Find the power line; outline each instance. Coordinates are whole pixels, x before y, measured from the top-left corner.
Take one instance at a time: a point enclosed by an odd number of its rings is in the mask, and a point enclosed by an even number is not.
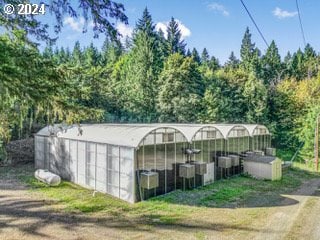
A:
[[[298,2],[298,0],[296,0],[296,6],[298,13],[299,20],[301,32],[302,34],[304,46],[306,46],[306,41],[303,27],[301,19],[300,10]]]
[[[259,33],[267,47],[269,47],[269,45],[266,40],[259,28],[255,21],[253,17],[244,3],[243,0],[240,0],[247,13],[254,24]]]

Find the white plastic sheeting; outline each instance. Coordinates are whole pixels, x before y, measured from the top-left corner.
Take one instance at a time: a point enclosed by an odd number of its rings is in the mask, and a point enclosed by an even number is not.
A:
[[[129,202],[135,202],[134,155],[134,148],[117,146],[105,144],[66,139],[50,136],[52,137],[36,136],[35,137],[35,162],[36,168],[45,168],[67,180],[69,180],[75,183],[94,190],[110,194]],[[47,154],[48,158],[45,157]]]

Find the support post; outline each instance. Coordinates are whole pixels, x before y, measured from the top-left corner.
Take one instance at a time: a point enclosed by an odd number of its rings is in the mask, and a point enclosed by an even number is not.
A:
[[[315,143],[315,158],[316,170],[318,173],[318,169],[319,155],[319,120],[320,114],[318,114],[317,117],[316,122]]]

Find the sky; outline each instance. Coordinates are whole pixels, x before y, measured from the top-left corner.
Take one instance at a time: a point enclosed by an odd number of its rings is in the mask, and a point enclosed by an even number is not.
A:
[[[181,33],[189,49],[195,48],[201,53],[203,48],[206,47],[210,55],[218,58],[222,64],[227,60],[232,50],[239,57],[241,42],[245,29],[248,26],[252,34],[252,40],[264,54],[267,48],[242,5],[240,0],[221,0],[217,1],[213,0],[117,0],[125,5],[125,12],[129,19],[129,25],[125,25],[120,23],[115,23],[120,33],[124,36],[130,36],[137,21],[142,15],[144,8],[147,7],[157,28],[165,29],[168,22],[172,17],[179,21]],[[294,52],[299,48],[304,48],[303,38],[300,28],[298,15],[295,0],[243,0],[251,13],[268,43],[275,40],[280,52],[281,56],[284,57],[288,51]],[[304,29],[306,41],[312,45],[318,53],[320,50],[320,31],[318,22],[319,20],[320,0],[310,0],[306,1],[298,0],[299,4],[302,23]],[[65,17],[64,22],[64,27],[57,42],[57,46],[62,46],[72,48],[77,39],[83,47],[93,42],[95,46],[100,47],[104,40],[104,36],[100,35],[99,39],[93,39],[93,35],[90,30],[86,33],[82,33],[82,28],[84,21],[82,18],[74,19],[70,17]],[[50,16],[45,16],[48,23],[52,20]]]

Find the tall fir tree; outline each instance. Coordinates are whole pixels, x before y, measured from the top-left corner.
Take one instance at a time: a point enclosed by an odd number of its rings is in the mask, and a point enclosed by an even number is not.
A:
[[[97,48],[91,43],[88,47],[84,49],[84,64],[89,67],[96,66],[98,66],[100,64],[100,60],[101,58]]]
[[[128,73],[129,84],[128,95],[131,107],[130,111],[132,112],[135,119],[135,121],[146,122],[151,122],[156,121],[157,116],[156,107],[157,92],[158,84],[157,80],[162,67],[162,62],[161,49],[159,49],[159,41],[158,36],[155,30],[155,26],[152,21],[152,18],[146,8],[142,17],[138,22],[133,34],[133,44],[130,54],[130,69]],[[131,90],[135,88],[135,92]]]
[[[160,114],[160,122],[196,122],[202,110],[201,102],[204,92],[204,85],[196,63],[191,56],[186,58],[180,54],[176,53],[168,57],[163,70],[160,76],[160,81],[161,83],[158,101],[158,107]]]
[[[76,41],[76,42],[73,49],[71,56],[71,60],[74,65],[76,65],[81,66],[81,65],[83,62],[83,55],[82,50],[80,46],[80,42],[78,41]]]
[[[317,74],[319,62],[317,58],[317,55],[315,51],[312,46],[308,43],[305,47],[304,52],[304,63],[307,74],[308,79],[309,79]]]
[[[201,63],[205,64],[206,63],[209,61],[210,57],[208,52],[206,48],[204,48],[201,54]]]
[[[247,27],[244,35],[242,41],[240,52],[240,54],[242,62],[242,66],[243,66],[245,70],[250,71],[250,70],[254,56],[255,56],[255,45],[253,42],[252,44],[251,35],[249,28]]]
[[[181,53],[179,54],[185,55],[185,50],[186,44],[182,38],[181,32],[179,28],[179,24],[172,16],[171,20],[168,25],[167,30],[167,51],[168,55],[176,53]]]
[[[238,67],[240,62],[235,55],[233,51],[232,51],[225,65],[226,69],[232,69],[232,70],[237,68]]]
[[[108,65],[110,66],[114,64],[118,61],[120,57],[123,52],[123,48],[120,42],[112,42],[108,39],[106,39],[103,44],[101,51],[101,62],[104,66]]]
[[[262,66],[263,64],[262,71],[262,79],[263,79],[266,86],[270,86],[271,85],[273,86],[279,82],[282,74],[283,73],[282,68],[281,58],[277,47],[274,41],[272,41],[267,50],[265,55],[262,58]]]
[[[199,65],[201,63],[201,59],[199,54],[196,48],[193,48],[191,54],[191,55],[195,62],[197,62]]]

